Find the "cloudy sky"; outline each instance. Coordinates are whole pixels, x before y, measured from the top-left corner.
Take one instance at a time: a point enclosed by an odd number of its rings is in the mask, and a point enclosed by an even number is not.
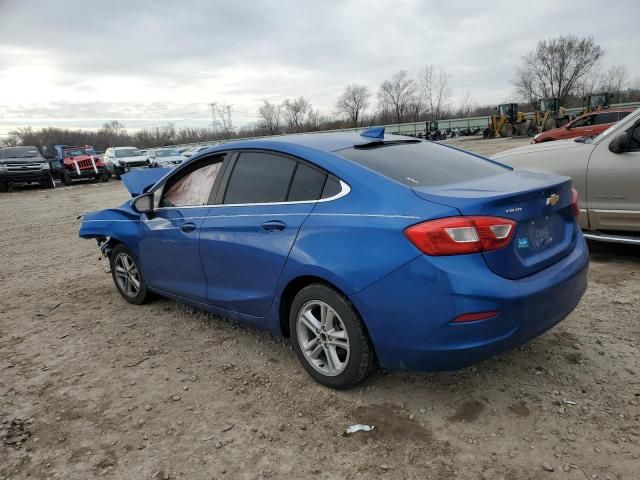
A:
[[[636,0],[606,2],[591,0],[538,0],[534,2],[495,1],[491,2],[400,0],[387,1],[291,0],[218,1],[198,0],[166,1],[75,0],[0,0],[0,136],[17,125],[60,125],[86,128],[99,126],[104,120],[119,119],[132,129],[174,121],[177,125],[204,126],[209,122],[207,104],[215,101],[233,104],[233,121],[237,125],[253,121],[260,99],[280,100],[303,95],[320,111],[331,113],[337,95],[350,83],[365,83],[375,92],[380,82],[402,68],[415,77],[427,62],[451,73],[454,97],[459,99],[466,89],[481,105],[513,100],[511,80],[522,55],[534,48],[538,39],[564,34],[591,35],[606,51],[603,66],[626,64],[631,79],[640,75],[639,29],[640,3]]]

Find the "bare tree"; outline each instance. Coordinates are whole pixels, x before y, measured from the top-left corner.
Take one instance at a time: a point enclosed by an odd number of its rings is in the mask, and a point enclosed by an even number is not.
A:
[[[607,71],[600,75],[599,90],[603,91],[620,93],[625,88],[628,72],[625,65],[612,65]]]
[[[299,132],[303,130],[306,115],[311,109],[311,103],[303,97],[298,97],[300,98],[291,100],[289,99],[285,100],[282,105],[283,109],[284,117],[290,132]]]
[[[408,77],[407,71],[401,70],[392,76],[391,80],[386,80],[382,83],[378,92],[378,96],[380,107],[382,111],[391,110],[397,122],[401,122],[408,112],[411,104],[414,100],[414,96],[417,87],[416,82]]]
[[[358,126],[361,121],[364,114],[369,105],[370,90],[364,85],[353,84],[346,87],[345,91],[341,94],[336,103],[336,109],[338,114],[344,116],[354,126]]]
[[[126,133],[126,129],[124,124],[117,120],[113,120],[103,124],[101,131],[103,135],[107,138],[108,145],[113,146],[119,145],[119,139]]]
[[[231,115],[231,104],[214,102],[208,105],[211,110],[213,122],[213,128],[215,132],[223,138],[230,138],[233,134],[233,127]]]
[[[260,118],[260,126],[264,129],[267,134],[272,135],[280,133],[281,109],[282,109],[281,105],[271,102],[265,99],[259,109],[258,114]]]
[[[447,109],[449,100],[451,96],[451,89],[449,85],[451,77],[446,71],[442,70],[436,71],[433,65],[426,65],[422,71],[420,77],[420,82],[423,94],[432,120],[438,120],[441,116],[442,112]]]
[[[471,95],[470,90],[465,90],[461,102],[460,111],[460,115],[464,117],[469,117],[472,112],[478,109],[478,105],[477,101]]]
[[[593,38],[578,38],[574,36],[561,36],[552,39],[539,41],[536,50],[525,55],[521,66],[517,67],[514,84],[518,93],[526,100],[535,103],[538,99],[548,97],[559,97],[561,102],[565,101],[568,96],[572,95],[580,84],[592,71],[604,53],[603,49],[594,42]]]

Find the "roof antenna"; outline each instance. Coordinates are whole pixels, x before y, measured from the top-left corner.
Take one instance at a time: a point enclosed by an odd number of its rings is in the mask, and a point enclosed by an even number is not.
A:
[[[360,136],[370,138],[383,140],[384,138],[385,127],[372,127],[367,129],[360,133]]]

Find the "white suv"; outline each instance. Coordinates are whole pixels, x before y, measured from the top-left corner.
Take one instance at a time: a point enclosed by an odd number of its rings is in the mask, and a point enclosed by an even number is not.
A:
[[[148,157],[136,147],[113,147],[106,150],[104,157],[105,161],[113,163],[113,173],[116,178],[120,178],[121,175],[133,169],[143,168],[147,168],[151,165]]]

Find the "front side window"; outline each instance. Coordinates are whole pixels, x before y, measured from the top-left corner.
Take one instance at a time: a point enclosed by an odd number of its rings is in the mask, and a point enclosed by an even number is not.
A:
[[[595,115],[592,115],[578,119],[571,124],[569,128],[576,128],[589,126],[593,125]]]
[[[278,155],[260,152],[242,152],[236,162],[228,182],[223,203],[230,204],[271,203],[286,201],[290,183],[296,164],[295,160]]]
[[[604,124],[613,123],[618,121],[618,113],[616,112],[607,112],[605,113],[601,113],[597,114],[595,119],[594,124],[599,125]]]
[[[634,127],[631,134],[629,142],[629,146],[628,151],[640,151],[640,123],[637,123]]]
[[[160,202],[160,207],[177,207],[207,205],[214,185],[221,168],[223,158],[216,157],[212,159],[208,159],[180,172],[170,179],[165,186]]]

